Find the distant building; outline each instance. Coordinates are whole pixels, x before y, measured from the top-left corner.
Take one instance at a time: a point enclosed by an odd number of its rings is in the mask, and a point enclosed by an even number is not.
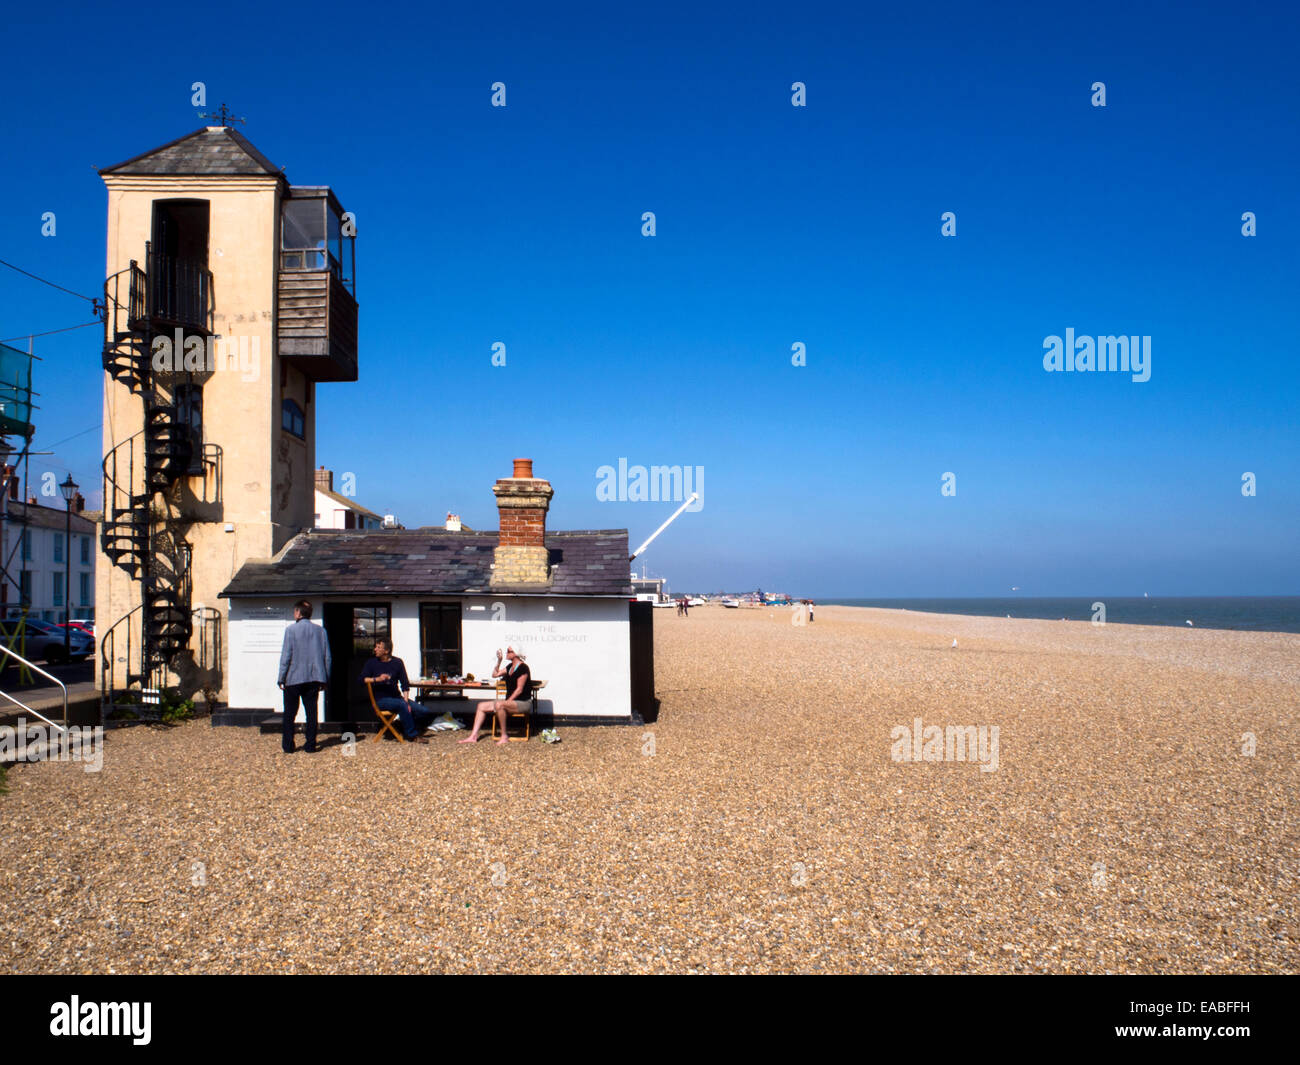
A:
[[[94,618],[95,564],[97,553],[95,524],[82,515],[84,500],[79,493],[73,498],[71,522],[71,545],[67,541],[68,516],[66,506],[45,507],[30,496],[25,504],[19,500],[18,479],[7,466],[6,510],[0,551],[3,555],[5,576],[0,583],[0,615],[11,616],[27,610],[32,617],[59,624],[67,617],[68,560],[71,556],[71,618]]]
[[[377,529],[385,527],[384,518],[348,497],[333,491],[333,472],[322,466],[315,471],[315,527],[329,529]]]
[[[631,576],[631,582],[633,597],[643,601],[652,602],[661,602],[664,598],[664,589],[666,578],[654,578],[636,575],[634,572]]]

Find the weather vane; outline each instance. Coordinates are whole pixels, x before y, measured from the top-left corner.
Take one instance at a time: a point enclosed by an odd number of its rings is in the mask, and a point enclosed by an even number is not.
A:
[[[233,115],[223,101],[219,111],[214,113],[208,112],[198,112],[199,118],[210,119],[219,119],[222,127],[226,126],[232,122],[246,123],[245,118]]]

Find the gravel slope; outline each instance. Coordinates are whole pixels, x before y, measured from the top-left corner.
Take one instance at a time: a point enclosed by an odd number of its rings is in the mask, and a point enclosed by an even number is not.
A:
[[[962,617],[818,606],[814,625],[792,626],[787,612],[709,608],[655,616],[661,720],[643,728],[561,729],[562,744],[457,747],[452,733],[421,747],[365,743],[284,757],[277,737],[196,722],[165,731],[133,729],[110,734],[100,774],[67,763],[15,767],[0,803],[0,972],[819,971],[1294,972],[1298,969],[1300,636]],[[891,731],[920,717],[926,725],[998,725],[1000,765],[893,761]],[[1241,754],[1245,732],[1257,737],[1256,755]]]

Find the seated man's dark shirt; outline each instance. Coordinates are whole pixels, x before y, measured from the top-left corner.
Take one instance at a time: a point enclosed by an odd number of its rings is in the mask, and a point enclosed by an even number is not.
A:
[[[384,662],[373,656],[366,664],[361,674],[363,684],[368,677],[376,677],[388,674],[391,679],[386,682],[376,682],[371,685],[376,700],[383,698],[401,698],[399,687],[409,688],[409,682],[403,661],[395,656]]]

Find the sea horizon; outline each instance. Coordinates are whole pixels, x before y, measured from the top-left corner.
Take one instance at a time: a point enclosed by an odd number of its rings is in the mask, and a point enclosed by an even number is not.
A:
[[[818,605],[868,607],[971,616],[1007,617],[1040,620],[1066,620],[1179,627],[1191,627],[1225,630],[1300,633],[1300,595],[1268,596],[1094,596],[1004,597],[838,597],[814,600]]]

